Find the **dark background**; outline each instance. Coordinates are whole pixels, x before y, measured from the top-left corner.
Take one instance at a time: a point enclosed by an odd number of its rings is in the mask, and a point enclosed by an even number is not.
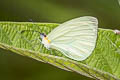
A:
[[[94,16],[98,18],[99,22],[99,27],[102,28],[120,29],[120,7],[117,0],[0,0],[0,21],[5,21],[24,22],[28,22],[32,19],[34,22],[57,23],[62,23],[70,19],[82,16]],[[45,64],[32,59],[27,57],[25,57],[15,54],[11,52],[3,51],[0,50],[0,80],[93,80],[88,78],[87,78],[76,73],[69,72],[59,69],[48,64]]]

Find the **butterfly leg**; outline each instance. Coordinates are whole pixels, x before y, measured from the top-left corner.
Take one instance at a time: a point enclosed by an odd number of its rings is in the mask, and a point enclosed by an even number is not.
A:
[[[42,42],[39,38],[40,45],[41,43],[40,48],[40,52],[42,52],[43,46]]]
[[[40,40],[37,38],[28,42],[31,44],[33,50],[35,51],[35,47],[40,43],[36,43],[35,42],[34,47],[32,43],[37,40]]]
[[[53,49],[50,49],[50,54],[53,55],[57,56],[58,53],[55,49],[53,54]]]
[[[31,40],[30,41],[25,38],[22,39],[25,39],[31,46],[33,51],[34,50],[35,51],[36,46],[40,44],[40,43],[42,41],[38,38]],[[34,42],[36,43],[33,45],[34,41],[36,41],[36,40],[39,40],[40,42],[36,42],[38,43]]]
[[[43,45],[40,45],[40,50],[38,51],[42,53]]]
[[[50,55],[54,54],[53,53],[51,48],[50,51]]]

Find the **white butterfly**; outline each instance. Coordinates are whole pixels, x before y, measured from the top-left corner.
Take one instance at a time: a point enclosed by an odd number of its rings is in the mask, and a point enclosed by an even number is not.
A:
[[[97,34],[98,22],[96,18],[95,17],[87,16],[83,16],[85,17],[81,17],[73,19],[64,23],[60,25],[48,34],[47,36],[43,33],[40,34],[40,36],[42,39],[42,44],[44,44],[44,45],[47,49],[52,48],[60,51],[66,56],[74,60],[80,61],[85,60],[89,55],[90,57],[90,55],[94,49],[96,44]]]

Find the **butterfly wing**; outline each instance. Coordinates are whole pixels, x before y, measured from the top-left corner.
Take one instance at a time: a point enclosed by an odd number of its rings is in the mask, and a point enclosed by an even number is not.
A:
[[[97,20],[95,17],[85,16],[84,17],[76,18],[66,22],[62,24],[56,28],[51,32],[47,36],[50,41],[51,39],[51,45],[50,43],[51,48],[52,48],[56,49],[60,51],[66,56],[72,59],[79,61],[86,59],[92,52],[95,47],[97,36],[98,21]]]

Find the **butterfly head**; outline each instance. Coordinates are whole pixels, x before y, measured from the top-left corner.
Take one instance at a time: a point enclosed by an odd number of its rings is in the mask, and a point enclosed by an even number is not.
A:
[[[49,41],[47,37],[44,33],[40,33],[40,36],[42,40],[42,44],[44,44],[44,45],[48,50],[50,47],[50,39]]]
[[[47,36],[43,33],[40,33],[41,40],[42,39],[46,37]]]

